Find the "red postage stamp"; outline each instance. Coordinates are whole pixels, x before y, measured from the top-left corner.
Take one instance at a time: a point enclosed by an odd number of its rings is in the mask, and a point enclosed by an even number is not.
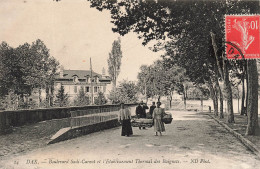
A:
[[[225,28],[226,44],[227,42],[226,49],[226,55],[228,59],[244,59],[255,59],[260,58],[260,33],[259,29],[260,23],[260,15],[226,15],[225,20]]]

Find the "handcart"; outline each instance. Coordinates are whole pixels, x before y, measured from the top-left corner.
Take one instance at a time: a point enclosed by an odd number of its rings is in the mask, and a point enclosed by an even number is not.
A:
[[[152,127],[153,125],[153,119],[139,118],[140,119],[134,118],[131,120],[131,123],[132,127]]]

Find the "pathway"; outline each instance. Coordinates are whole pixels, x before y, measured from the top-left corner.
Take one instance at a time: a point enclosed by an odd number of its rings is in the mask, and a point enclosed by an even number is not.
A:
[[[260,166],[259,160],[233,136],[217,123],[206,115],[195,112],[176,111],[172,111],[174,121],[170,124],[166,125],[166,132],[161,136],[154,136],[153,128],[149,128],[145,130],[140,130],[137,128],[133,128],[134,135],[131,137],[124,137],[120,136],[120,127],[116,128],[94,133],[74,139],[52,145],[32,151],[28,153],[0,161],[0,167],[8,169],[10,168],[25,169],[68,169],[72,168],[75,169],[109,168],[113,169],[118,168],[147,168],[151,169],[156,168],[193,168],[208,169],[214,168],[229,169],[233,168],[238,169],[256,168]]]

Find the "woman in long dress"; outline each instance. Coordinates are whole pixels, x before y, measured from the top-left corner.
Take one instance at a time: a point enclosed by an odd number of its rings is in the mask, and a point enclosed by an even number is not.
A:
[[[121,136],[129,136],[133,134],[132,128],[131,125],[131,113],[129,109],[127,107],[126,109],[124,103],[121,103],[121,109],[119,111],[118,121],[122,123],[122,129]]]
[[[153,114],[154,126],[155,136],[159,136],[158,135],[157,133],[159,132],[161,136],[162,134],[163,133],[160,133],[165,131],[164,122],[163,124],[162,119],[165,113],[163,108],[162,110],[161,106],[160,108],[161,102],[157,102],[157,107],[153,110]]]

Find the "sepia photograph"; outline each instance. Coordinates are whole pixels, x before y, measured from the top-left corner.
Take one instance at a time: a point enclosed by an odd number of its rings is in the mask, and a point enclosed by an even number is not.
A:
[[[153,169],[260,169],[260,164],[260,76],[260,0],[255,0],[0,0],[0,169]]]

